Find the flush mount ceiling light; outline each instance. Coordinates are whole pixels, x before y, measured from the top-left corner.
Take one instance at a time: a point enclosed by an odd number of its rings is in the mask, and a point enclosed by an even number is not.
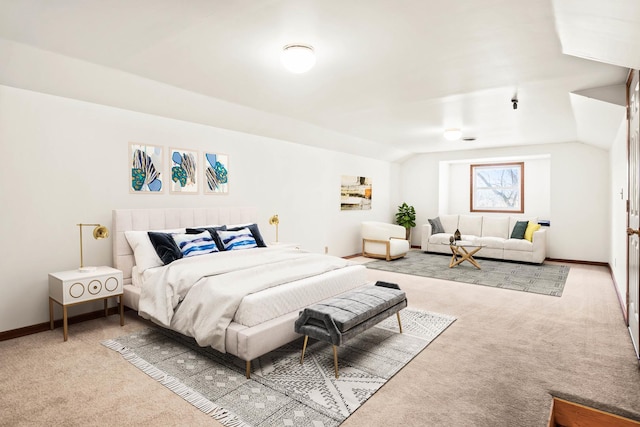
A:
[[[444,131],[444,138],[450,141],[452,141],[460,139],[462,135],[462,131],[460,129],[454,128],[449,128]]]
[[[282,64],[291,72],[296,73],[303,73],[311,69],[316,64],[316,59],[314,51],[312,47],[308,45],[298,44],[291,44],[284,46],[281,57]]]

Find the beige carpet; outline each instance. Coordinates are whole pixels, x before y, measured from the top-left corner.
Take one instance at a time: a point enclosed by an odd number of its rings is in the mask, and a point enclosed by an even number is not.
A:
[[[407,293],[410,307],[454,315],[458,320],[342,424],[346,427],[403,426],[545,426],[548,418],[552,392],[567,397],[574,396],[602,407],[611,408],[622,414],[640,414],[640,372],[607,268],[573,264],[561,298],[372,270],[368,272],[371,279],[398,282]],[[129,311],[125,327],[120,327],[117,316],[71,325],[68,342],[63,342],[61,329],[42,333],[0,343],[0,426],[59,426],[110,425],[171,426],[220,425],[99,343],[148,326]]]

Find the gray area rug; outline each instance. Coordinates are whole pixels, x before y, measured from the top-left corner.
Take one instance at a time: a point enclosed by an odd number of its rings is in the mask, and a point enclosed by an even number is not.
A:
[[[222,354],[210,348],[199,347],[194,340],[161,328],[145,329],[135,334],[104,341],[103,345],[118,352],[128,361],[192,404],[224,425],[236,427],[253,426],[296,426],[328,427],[339,425],[451,324],[456,319],[451,316],[404,308],[400,313],[404,333],[399,333],[396,315],[391,317],[350,340],[338,350],[340,377],[334,377],[332,345],[310,339],[305,356],[304,365],[299,364],[303,339],[297,340],[253,361],[251,379],[245,379],[244,362],[233,356]]]
[[[411,251],[404,257],[393,261],[377,260],[363,264],[368,268],[433,278],[521,291],[561,297],[570,268],[565,265],[544,264],[539,265],[486,259],[476,258],[481,267],[481,271],[466,261],[455,267],[449,268],[451,255],[426,253],[422,251]]]

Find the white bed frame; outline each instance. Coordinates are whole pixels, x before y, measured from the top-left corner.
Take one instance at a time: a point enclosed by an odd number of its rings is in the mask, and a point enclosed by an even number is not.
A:
[[[113,253],[114,267],[123,271],[124,289],[124,304],[133,309],[138,310],[140,291],[132,282],[132,269],[136,263],[133,252],[125,236],[125,231],[161,230],[217,224],[256,223],[256,209],[251,207],[221,207],[217,208],[178,208],[156,209],[117,209],[112,211]],[[225,343],[227,353],[233,354],[246,362],[246,377],[250,377],[251,364],[252,360],[300,337],[294,330],[294,324],[300,312],[296,310],[252,327],[251,328],[232,321],[227,329]],[[364,266],[356,266],[343,269],[345,276],[353,275],[353,280],[362,281]],[[324,280],[320,274],[317,279],[319,284]]]

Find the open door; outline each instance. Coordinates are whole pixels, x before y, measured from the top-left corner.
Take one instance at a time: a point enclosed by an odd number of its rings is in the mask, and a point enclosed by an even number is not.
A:
[[[628,129],[628,184],[629,188],[628,213],[628,225],[627,229],[628,239],[628,279],[627,302],[627,314],[629,330],[631,335],[636,353],[640,359],[639,345],[640,341],[640,316],[639,312],[640,284],[640,172],[640,135],[639,104],[640,100],[639,85],[639,70],[632,70],[627,81]]]

